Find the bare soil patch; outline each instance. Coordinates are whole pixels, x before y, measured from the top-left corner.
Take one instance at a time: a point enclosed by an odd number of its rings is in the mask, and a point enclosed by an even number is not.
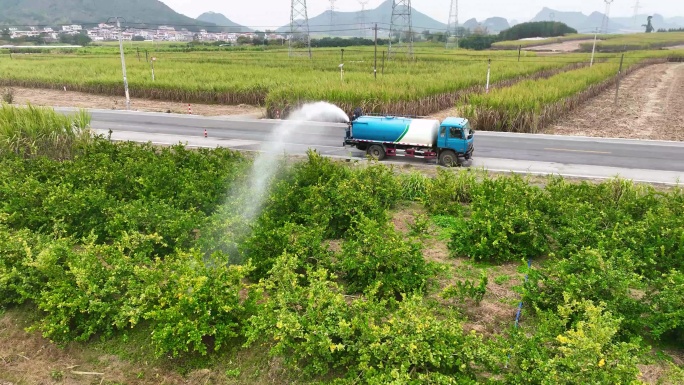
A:
[[[593,43],[593,38],[588,40],[584,40],[566,41],[559,43],[535,46],[524,48],[522,49],[527,51],[550,52],[571,52],[576,51],[580,49],[580,45],[584,43]]]
[[[522,274],[516,272],[519,264],[515,263],[508,263],[487,270],[488,282],[485,296],[479,305],[473,305],[465,308],[465,312],[469,320],[464,326],[468,330],[473,330],[488,335],[492,335],[500,333],[514,322],[517,309],[516,304],[519,300],[520,295],[515,292],[514,287],[522,283]],[[496,278],[507,278],[499,280]]]
[[[149,360],[143,356],[125,356],[132,354],[130,350],[142,350],[144,341],[130,342],[130,346],[107,347],[114,352],[107,351],[95,341],[91,343],[69,343],[64,347],[60,347],[43,338],[36,332],[27,333],[24,329],[32,323],[26,318],[33,315],[34,309],[13,309],[0,314],[0,385],[47,385],[51,384],[68,385],[113,385],[117,384],[138,385],[165,385],[272,384],[293,384],[301,382],[290,377],[281,364],[279,360],[268,356],[268,347],[255,346],[249,349],[241,349],[228,353],[209,369],[203,368],[188,368],[187,374],[183,375],[178,372],[177,366],[188,364],[181,359],[177,361],[161,361]]]
[[[100,109],[126,110],[125,97],[104,96],[78,92],[28,88],[12,87],[15,92],[15,103],[23,105],[28,103],[41,106],[89,108]],[[246,116],[256,118],[262,118],[266,115],[264,108],[247,105],[239,105],[235,106],[225,105],[191,104],[192,114],[207,116]],[[130,98],[130,105],[132,110],[151,112],[163,112],[188,114],[188,104],[173,102],[135,98]]]
[[[676,385],[681,384],[684,380],[684,371],[682,367],[666,361],[662,361],[657,363],[647,365],[641,364],[637,365],[640,371],[639,380],[646,384],[653,385]]]
[[[618,138],[663,140],[680,141],[684,140],[684,63],[664,63],[646,67],[635,72],[621,81],[618,105],[614,105],[615,88],[608,90],[588,102],[555,125],[546,130],[549,134]]]
[[[172,378],[166,374],[147,372],[143,366],[123,363],[115,357],[104,355],[100,357],[85,355],[78,347],[72,346],[60,348],[42,337],[37,333],[27,333],[23,329],[29,325],[23,317],[21,312],[9,311],[0,318],[0,375],[0,381],[6,381],[16,384],[51,384],[56,383],[73,385],[120,382],[142,384],[163,382],[169,384],[182,384],[180,377]],[[139,381],[135,376],[140,373],[146,373],[153,381]],[[103,373],[101,374],[78,374],[80,373]]]
[[[416,216],[425,214],[425,210],[421,208],[418,204],[413,203],[403,208],[394,213],[392,217],[392,222],[396,230],[405,235],[410,234],[412,227],[415,223]]]

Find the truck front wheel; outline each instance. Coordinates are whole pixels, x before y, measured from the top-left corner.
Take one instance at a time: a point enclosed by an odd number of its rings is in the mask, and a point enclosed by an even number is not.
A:
[[[440,154],[439,158],[440,164],[446,167],[454,167],[458,165],[458,158],[456,154],[452,151],[445,151]]]
[[[372,145],[367,149],[367,154],[373,158],[375,158],[380,161],[384,159],[386,154],[385,151],[384,147],[379,145]]]

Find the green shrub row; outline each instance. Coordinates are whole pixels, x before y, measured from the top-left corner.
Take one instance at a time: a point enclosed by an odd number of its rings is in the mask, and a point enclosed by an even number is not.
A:
[[[221,149],[192,151],[180,146],[161,148],[99,139],[78,149],[72,159],[59,161],[41,157],[25,159],[9,154],[0,160],[0,307],[32,303],[41,314],[33,329],[60,343],[110,337],[134,328],[149,328],[156,355],[208,354],[232,344],[265,344],[294,370],[340,383],[570,383],[579,377],[593,383],[624,383],[636,380],[639,360],[648,341],[681,341],[684,316],[681,311],[684,195],[680,188],[664,192],[616,180],[597,184],[568,182],[556,177],[533,183],[520,177],[492,177],[473,171],[440,170],[434,179],[414,173],[398,175],[392,168],[373,163],[352,165],[338,163],[314,153],[280,172],[257,219],[249,224],[240,216],[242,201],[231,194],[243,183],[249,163],[236,153]],[[519,327],[488,338],[479,333],[463,331],[466,318],[448,299],[472,299],[475,307],[484,297],[488,283],[487,276],[447,287],[439,300],[432,285],[442,275],[440,265],[427,262],[422,254],[426,226],[419,218],[408,235],[393,228],[391,213],[405,200],[418,202],[450,228],[452,255],[489,263],[534,260],[521,291],[529,315]]]

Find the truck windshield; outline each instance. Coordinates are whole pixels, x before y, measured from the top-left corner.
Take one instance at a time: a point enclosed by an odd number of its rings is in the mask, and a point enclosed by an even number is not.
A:
[[[463,128],[463,130],[464,138],[468,138],[470,136],[471,132],[470,124],[468,122]]]

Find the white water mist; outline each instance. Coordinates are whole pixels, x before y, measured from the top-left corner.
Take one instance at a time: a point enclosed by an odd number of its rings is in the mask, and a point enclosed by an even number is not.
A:
[[[253,163],[251,172],[247,181],[249,188],[242,191],[248,195],[242,200],[245,204],[243,218],[249,220],[255,218],[261,210],[273,177],[279,168],[278,162],[291,138],[295,133],[296,129],[304,123],[313,121],[322,122],[348,122],[349,119],[345,112],[335,105],[325,102],[317,102],[303,105],[280,124],[274,128],[268,141],[264,143],[259,154]]]

